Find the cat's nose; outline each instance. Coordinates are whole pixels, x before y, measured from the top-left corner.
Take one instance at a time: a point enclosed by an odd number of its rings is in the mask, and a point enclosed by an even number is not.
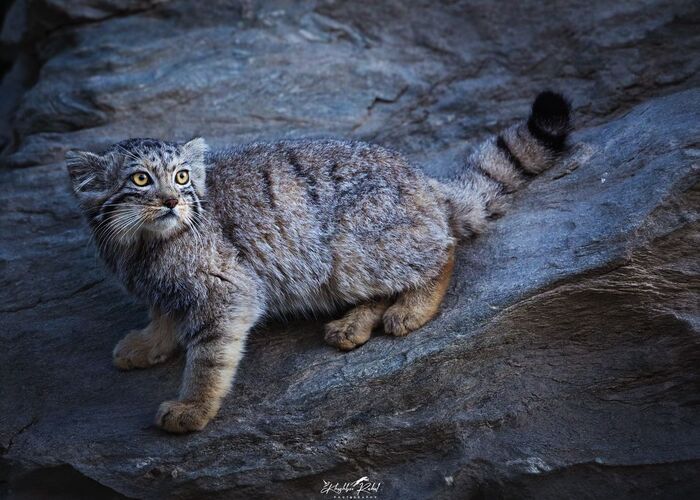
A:
[[[165,206],[171,209],[175,208],[176,205],[177,207],[178,201],[176,198],[170,198],[165,200],[164,199],[163,203]]]

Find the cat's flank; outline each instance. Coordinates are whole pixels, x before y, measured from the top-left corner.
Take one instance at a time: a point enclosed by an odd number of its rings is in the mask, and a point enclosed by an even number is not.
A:
[[[330,140],[307,140],[252,144],[211,152],[200,138],[182,144],[150,139],[131,139],[112,146],[102,153],[69,152],[66,156],[74,191],[88,220],[103,260],[131,292],[151,306],[151,324],[124,337],[114,349],[114,363],[121,369],[144,368],[163,361],[180,345],[186,349],[186,364],[179,399],[162,403],[156,417],[158,426],[175,433],[202,429],[216,414],[231,384],[250,329],[265,316],[347,310],[342,317],[326,324],[325,341],[344,351],[364,344],[377,326],[393,336],[406,336],[436,315],[452,275],[455,242],[483,231],[488,219],[502,212],[504,196],[553,164],[564,146],[569,127],[569,105],[560,95],[545,91],[537,97],[528,120],[483,143],[465,163],[457,179],[437,182],[409,165],[400,154],[371,144]]]

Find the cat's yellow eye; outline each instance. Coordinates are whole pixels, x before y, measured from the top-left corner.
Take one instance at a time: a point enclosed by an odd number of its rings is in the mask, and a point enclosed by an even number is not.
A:
[[[143,172],[136,172],[138,173],[134,173],[131,177],[132,182],[138,186],[141,187],[145,186],[151,183],[151,179],[150,179],[149,175]]]
[[[189,172],[186,170],[181,170],[176,173],[175,179],[178,184],[182,185],[186,184],[189,180]]]

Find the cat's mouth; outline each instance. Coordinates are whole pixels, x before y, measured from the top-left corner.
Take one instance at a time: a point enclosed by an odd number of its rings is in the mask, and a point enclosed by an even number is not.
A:
[[[163,207],[150,214],[145,228],[149,231],[164,236],[168,234],[173,230],[181,225],[184,215],[185,215],[179,207],[172,209]]]
[[[170,209],[159,215],[155,219],[159,221],[161,220],[165,220],[173,218],[178,218],[179,216],[174,210]]]

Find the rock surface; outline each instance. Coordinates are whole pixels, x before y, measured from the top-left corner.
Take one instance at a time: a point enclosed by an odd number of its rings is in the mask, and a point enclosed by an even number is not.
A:
[[[492,2],[219,2],[120,0],[15,0],[5,13],[0,52],[5,73],[1,84],[0,261],[0,497],[19,498],[194,498],[320,498],[323,481],[353,481],[364,475],[382,484],[378,498],[676,498],[696,494],[700,485],[700,342],[698,232],[700,133],[700,8],[696,2],[514,2],[508,7]],[[257,138],[336,135],[367,139],[400,149],[432,175],[451,175],[469,144],[525,115],[532,97],[545,86],[564,90],[573,100],[579,127],[565,161],[517,195],[507,216],[494,223],[491,233],[460,248],[457,271],[441,316],[405,340],[379,335],[359,350],[344,355],[322,344],[321,323],[264,324],[253,334],[237,382],[218,418],[202,434],[169,436],[150,425],[158,403],[176,394],[183,360],[149,370],[121,374],[110,365],[110,349],[125,332],[146,322],[146,315],[101,268],[71,196],[61,158],[67,148],[96,149],[130,136],[157,136],[180,140],[203,134],[214,146]]]

